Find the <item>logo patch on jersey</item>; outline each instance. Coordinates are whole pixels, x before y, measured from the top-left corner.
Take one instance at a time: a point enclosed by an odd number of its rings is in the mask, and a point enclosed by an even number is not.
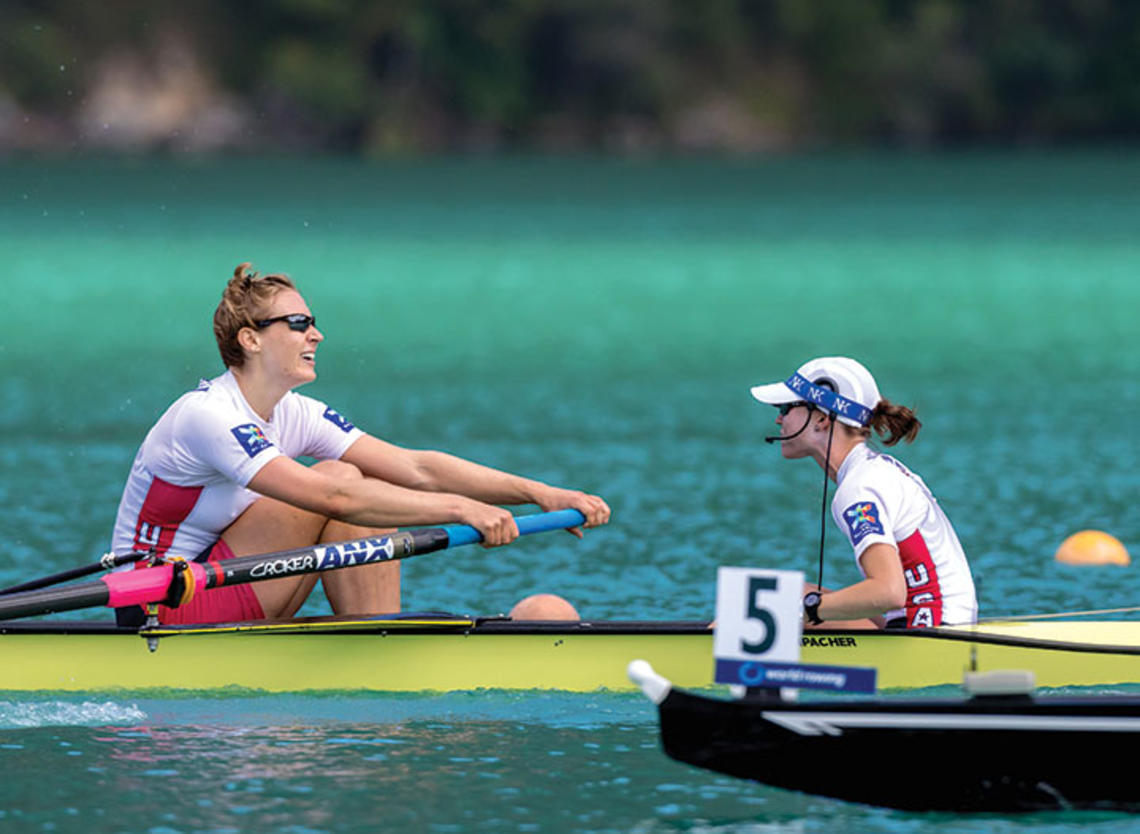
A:
[[[330,407],[326,407],[323,417],[328,420],[344,432],[347,433],[351,431],[356,427],[346,418]]]
[[[242,447],[251,458],[273,445],[271,441],[267,438],[261,428],[255,424],[244,424],[230,430]]]
[[[857,545],[862,539],[871,534],[883,534],[884,530],[880,518],[880,514],[874,502],[860,502],[850,506],[844,511],[843,516],[848,526],[853,545]]]

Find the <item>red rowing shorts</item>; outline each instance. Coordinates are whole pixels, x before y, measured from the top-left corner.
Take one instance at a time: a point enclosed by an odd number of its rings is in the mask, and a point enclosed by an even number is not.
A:
[[[197,592],[191,601],[175,609],[160,605],[158,609],[160,622],[164,624],[184,624],[234,622],[265,619],[264,613],[251,584],[238,584]],[[235,557],[225,541],[219,539],[209,551],[206,561],[216,564]]]

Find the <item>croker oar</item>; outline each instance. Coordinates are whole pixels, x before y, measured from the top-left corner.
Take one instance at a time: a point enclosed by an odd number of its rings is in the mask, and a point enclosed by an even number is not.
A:
[[[194,582],[195,593],[224,585],[240,584],[406,558],[482,541],[482,535],[469,525],[449,525],[443,527],[421,528],[333,544],[323,544],[272,553],[233,558],[219,564],[188,562],[184,567],[168,563],[153,567],[110,574],[97,580],[60,588],[34,590],[0,596],[0,620],[11,619],[100,606],[119,607],[163,602],[173,596],[181,597],[181,586],[175,592],[174,583]],[[585,523],[584,515],[576,510],[568,509],[515,517],[520,535],[524,535],[579,526]]]

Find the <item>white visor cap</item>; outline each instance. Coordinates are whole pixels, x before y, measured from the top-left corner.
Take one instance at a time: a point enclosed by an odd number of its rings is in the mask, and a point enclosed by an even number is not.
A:
[[[845,357],[819,357],[804,363],[788,380],[751,387],[751,394],[756,400],[773,406],[800,401],[809,401],[813,399],[798,380],[803,380],[811,384],[807,388],[824,383],[823,387],[833,391],[838,397],[822,401],[816,400],[815,405],[835,414],[840,422],[855,427],[865,426],[870,413],[882,398],[872,374],[860,363],[853,359]],[[844,400],[865,410],[866,419],[860,420],[851,408],[845,408]]]

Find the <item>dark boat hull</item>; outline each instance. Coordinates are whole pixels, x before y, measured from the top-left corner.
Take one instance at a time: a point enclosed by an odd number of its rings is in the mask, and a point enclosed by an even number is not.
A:
[[[1094,809],[1140,811],[1140,782],[1132,768],[1116,765],[1118,754],[1140,740],[1140,698],[1103,696],[1093,698],[1036,700],[1027,696],[975,698],[967,701],[824,701],[804,704],[779,701],[718,701],[673,689],[659,707],[664,750],[674,759],[707,769],[776,786],[849,801],[913,811],[1016,812],[1058,809]]]

